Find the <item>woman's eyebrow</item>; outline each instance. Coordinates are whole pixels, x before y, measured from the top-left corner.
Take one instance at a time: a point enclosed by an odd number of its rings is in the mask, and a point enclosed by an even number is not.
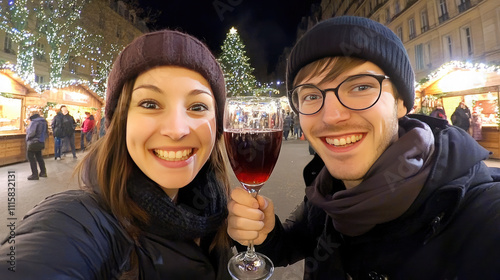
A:
[[[149,84],[142,84],[144,85],[140,85],[133,89],[133,91],[135,91],[141,89],[151,90],[151,91],[159,93],[163,93],[163,92],[159,87]]]

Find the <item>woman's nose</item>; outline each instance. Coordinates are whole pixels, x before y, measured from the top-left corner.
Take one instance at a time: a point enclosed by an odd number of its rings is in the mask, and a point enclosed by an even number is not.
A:
[[[162,124],[160,134],[167,136],[174,140],[178,140],[182,138],[190,132],[189,123],[189,119],[184,108],[176,108],[172,109],[165,113],[161,120],[160,120]]]

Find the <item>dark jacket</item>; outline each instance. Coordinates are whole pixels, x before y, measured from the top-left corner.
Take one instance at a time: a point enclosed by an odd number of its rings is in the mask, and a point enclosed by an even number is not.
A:
[[[417,199],[420,203],[393,221],[377,225],[366,233],[356,237],[345,236],[336,231],[330,217],[321,209],[314,206],[305,198],[303,202],[282,225],[278,219],[274,229],[263,244],[257,247],[258,251],[269,256],[277,266],[284,266],[305,258],[304,279],[348,279],[348,275],[354,279],[421,279],[500,279],[500,269],[498,262],[500,255],[500,169],[487,167],[482,160],[488,156],[488,152],[481,147],[464,131],[448,126],[446,121],[422,116],[413,116],[426,121],[433,130],[435,137],[435,160],[429,177]],[[326,169],[321,159],[316,155],[304,170],[305,183],[310,187],[320,182],[326,186],[331,186],[333,192],[344,189],[342,182],[332,177]]]
[[[118,279],[121,273],[130,266],[130,252],[135,248],[138,253],[140,272],[140,279],[229,279],[226,270],[228,257],[222,257],[215,253],[208,255],[208,241],[202,239],[200,247],[193,241],[172,241],[153,234],[147,234],[140,239],[141,247],[137,247],[112,214],[105,209],[94,195],[80,190],[73,190],[51,196],[29,212],[18,225],[13,239],[5,238],[0,249],[0,259],[3,270],[0,274],[2,279],[30,280],[76,279],[88,280],[97,279],[107,280]],[[5,265],[9,259],[9,252],[14,252],[16,272],[9,272]],[[9,247],[15,246],[14,251]]]
[[[26,131],[26,137],[27,145],[29,146],[30,144],[37,143],[44,143],[48,135],[48,127],[47,122],[44,118],[37,114],[34,115],[30,117],[31,121],[31,122]]]
[[[75,128],[76,128],[77,124],[73,117],[69,113],[65,115],[63,113],[62,116],[62,128],[64,136],[65,137],[71,136],[74,132]]]
[[[463,130],[468,131],[470,124],[471,118],[471,114],[470,110],[466,107],[467,108],[461,108],[459,105],[454,112],[451,117],[452,124],[463,129]]]
[[[63,116],[62,112],[58,112],[54,118],[53,119],[51,125],[54,137],[61,138],[65,137],[62,125],[63,121]]]

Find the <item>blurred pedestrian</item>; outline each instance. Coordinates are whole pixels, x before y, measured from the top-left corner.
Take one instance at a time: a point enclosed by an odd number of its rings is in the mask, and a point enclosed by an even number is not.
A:
[[[42,155],[42,151],[45,146],[45,141],[48,135],[48,125],[46,119],[41,116],[39,111],[36,110],[31,113],[30,119],[31,121],[26,131],[27,154],[27,158],[30,164],[32,174],[26,179],[31,180],[37,180],[41,177],[47,177],[46,166]],[[37,162],[40,168],[40,173],[38,173]]]
[[[77,158],[76,154],[75,143],[75,129],[77,124],[74,118],[70,115],[68,110],[66,106],[62,104],[61,109],[63,115],[62,118],[62,128],[64,135],[62,142],[62,156],[64,157],[66,152],[69,152],[70,148],[74,158],[75,160]]]
[[[290,115],[290,112],[288,112],[287,111],[286,116],[283,121],[283,135],[285,139],[285,140],[289,140],[288,139],[290,132],[293,120]]]
[[[469,109],[466,105],[465,102],[461,101],[454,112],[451,117],[451,120],[453,125],[458,127],[469,133],[469,130],[471,122],[471,113]]]
[[[447,120],[447,117],[444,109],[442,104],[439,101],[436,105],[436,108],[431,112],[430,116],[432,117],[439,118]]]
[[[53,133],[54,139],[54,154],[55,160],[59,160],[61,159],[62,151],[62,140],[64,139],[65,133],[64,135],[63,122],[63,116],[64,116],[61,109],[66,106],[62,105],[56,115],[53,119],[51,125]]]
[[[94,116],[89,113],[91,112],[85,112],[86,116],[86,118],[83,122],[81,128],[81,136],[80,147],[81,151],[85,151],[85,143],[84,139],[87,143],[87,147],[91,142],[94,131],[95,123]]]
[[[472,137],[477,141],[479,141],[483,140],[482,129],[482,119],[481,108],[479,107],[475,107],[473,111],[471,122],[472,133]]]

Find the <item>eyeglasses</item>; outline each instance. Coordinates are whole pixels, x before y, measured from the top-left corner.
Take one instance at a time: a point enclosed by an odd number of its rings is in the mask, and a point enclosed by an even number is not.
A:
[[[357,111],[365,110],[376,104],[380,97],[382,86],[382,82],[390,77],[383,75],[361,74],[348,77],[335,88],[331,88],[322,90],[312,84],[302,84],[293,88],[289,95],[291,103],[295,110],[304,115],[311,115],[320,111],[324,105],[326,94],[329,91],[333,91],[341,104],[346,108]]]

